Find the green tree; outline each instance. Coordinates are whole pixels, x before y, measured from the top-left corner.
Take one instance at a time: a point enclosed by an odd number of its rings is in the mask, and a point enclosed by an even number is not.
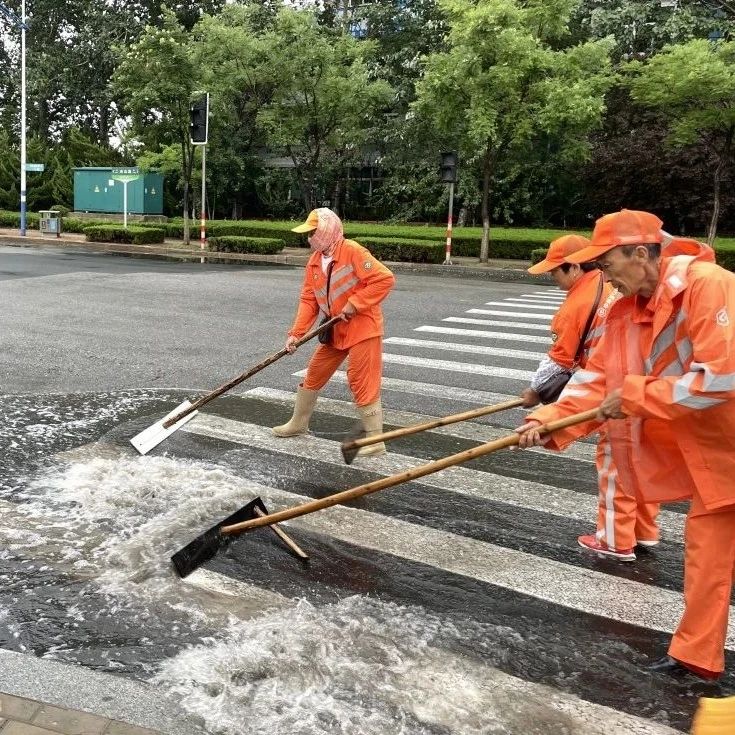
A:
[[[720,216],[722,179],[733,159],[733,139],[735,135],[735,42],[713,44],[705,40],[695,40],[682,45],[670,46],[646,63],[632,65],[631,93],[634,100],[648,107],[665,112],[669,125],[669,142],[676,147],[687,146],[701,141],[708,147],[714,160],[712,175],[712,207],[707,236],[710,243],[714,241]]]
[[[505,179],[519,161],[526,161],[534,147],[553,146],[557,162],[578,163],[588,154],[588,133],[600,123],[604,109],[604,96],[612,81],[608,56],[609,45],[604,42],[587,43],[565,48],[564,41],[574,0],[478,0],[441,0],[450,21],[448,50],[427,57],[425,75],[419,84],[415,108],[418,114],[433,121],[438,131],[448,136],[462,155],[463,169],[477,172],[481,181],[481,213],[483,228],[480,258],[485,263],[489,254],[490,198],[495,184]]]
[[[375,128],[391,98],[391,88],[385,81],[373,78],[365,60],[373,46],[318,25],[313,14],[283,9],[278,14],[274,28],[262,36],[275,81],[272,100],[258,113],[257,120],[265,132],[268,145],[275,152],[283,151],[292,160],[305,210],[310,210],[317,204],[319,189],[331,180],[336,184],[331,192],[333,208],[338,208],[341,197],[340,183],[346,167],[363,157],[363,150],[375,139]]]
[[[195,149],[191,143],[189,127],[190,123],[189,106],[194,91],[199,88],[195,65],[192,60],[188,34],[170,11],[165,16],[161,27],[148,26],[136,44],[122,51],[120,63],[113,76],[112,85],[121,109],[130,114],[131,133],[148,152],[160,151],[166,145],[178,145],[181,153],[180,179],[184,222],[184,240],[189,241],[190,192]]]
[[[272,63],[272,48],[262,34],[273,29],[277,11],[260,3],[252,3],[240,6],[229,6],[219,15],[205,18],[195,27],[192,51],[195,65],[200,69],[203,88],[210,92],[210,143],[207,154],[208,200],[222,209],[227,208],[227,215],[240,218],[245,202],[254,207],[256,202],[255,183],[262,175],[262,161],[257,152],[265,147],[264,132],[258,121],[258,114],[273,98],[277,82]]]
[[[716,0],[677,0],[673,3],[663,3],[658,0],[582,0],[573,14],[572,25],[575,34],[580,40],[599,39],[609,37],[615,38],[614,59],[621,60],[650,56],[660,51],[665,45],[685,42],[697,38],[706,38],[712,33],[732,33],[735,29],[735,3],[723,2]]]

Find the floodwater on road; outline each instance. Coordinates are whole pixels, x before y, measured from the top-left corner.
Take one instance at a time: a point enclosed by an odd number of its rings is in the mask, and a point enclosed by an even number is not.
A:
[[[9,649],[148,681],[177,698],[187,711],[201,718],[207,732],[219,735],[250,733],[447,735],[453,733],[568,735],[586,733],[595,721],[604,729],[612,711],[589,703],[581,714],[565,691],[582,672],[559,673],[551,686],[529,684],[494,667],[513,656],[526,656],[530,671],[544,630],[524,634],[492,617],[441,611],[411,602],[412,594],[384,596],[375,580],[358,578],[361,563],[348,549],[320,548],[335,567],[329,573],[342,579],[339,593],[308,576],[296,595],[286,579],[300,574],[300,564],[263,531],[244,562],[256,568],[258,583],[203,569],[184,582],[175,575],[169,557],[193,538],[258,495],[278,506],[278,495],[269,496],[271,470],[255,456],[248,476],[217,459],[137,455],[126,440],[166,413],[185,397],[181,392],[134,392],[0,397],[0,559],[0,645]],[[611,729],[607,732],[665,733],[682,722],[661,710],[652,729]],[[600,678],[605,679],[605,659],[628,649],[625,643],[598,642]],[[382,572],[400,578],[401,560],[395,557]],[[308,461],[294,456],[293,461],[308,471]],[[436,596],[453,594],[437,585]]]

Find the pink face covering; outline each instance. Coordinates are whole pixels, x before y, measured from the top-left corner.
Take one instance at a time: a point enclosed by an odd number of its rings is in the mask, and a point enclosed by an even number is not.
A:
[[[335,248],[344,238],[342,221],[330,208],[318,208],[316,211],[318,215],[318,224],[317,228],[309,237],[309,242],[313,249],[326,255],[331,255]]]

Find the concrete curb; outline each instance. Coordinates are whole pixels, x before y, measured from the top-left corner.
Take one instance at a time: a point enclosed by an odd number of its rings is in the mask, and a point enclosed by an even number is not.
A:
[[[0,233],[0,243],[16,247],[45,247],[69,249],[89,252],[121,255],[130,257],[155,258],[188,262],[253,265],[273,265],[303,267],[308,259],[308,252],[286,252],[282,254],[268,255],[237,253],[213,253],[196,249],[185,250],[164,245],[131,245],[112,243],[103,243],[13,235]],[[394,272],[415,275],[429,275],[449,278],[472,279],[481,279],[500,282],[515,282],[539,284],[552,283],[550,276],[532,276],[526,272],[527,263],[523,261],[496,261],[487,266],[458,264],[454,265],[443,265],[386,261],[386,265]]]

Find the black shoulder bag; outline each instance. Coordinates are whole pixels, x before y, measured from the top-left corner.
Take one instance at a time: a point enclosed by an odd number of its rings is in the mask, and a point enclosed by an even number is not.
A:
[[[334,325],[319,334],[318,337],[318,341],[323,344],[331,344],[333,337],[333,331]],[[328,264],[327,271],[326,298],[328,311],[331,308],[329,302],[329,291],[333,267],[334,267],[334,259]],[[328,313],[321,320],[320,325],[332,318]]]
[[[556,401],[573,374],[582,357],[586,340],[601,298],[604,278],[601,274],[599,282],[595,301],[589,315],[576,352],[574,361],[574,365],[572,369],[563,371],[555,374],[541,386],[536,391],[540,399],[541,403],[546,404],[552,403]]]

